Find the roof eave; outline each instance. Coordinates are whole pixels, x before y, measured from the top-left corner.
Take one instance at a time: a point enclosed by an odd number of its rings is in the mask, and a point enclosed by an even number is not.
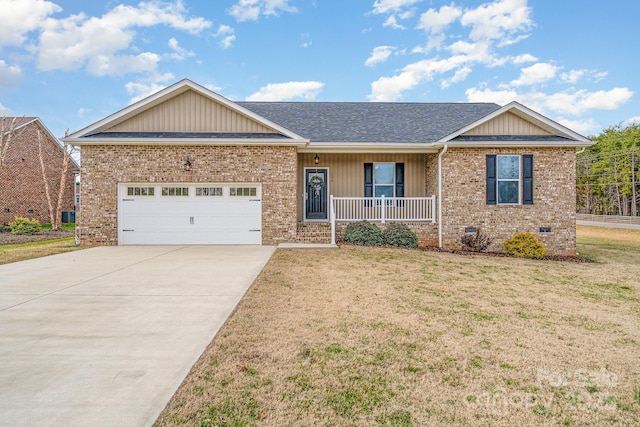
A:
[[[66,137],[61,140],[74,146],[105,145],[154,145],[158,146],[162,145],[173,146],[171,145],[210,146],[230,145],[239,146],[257,145],[266,146],[286,146],[303,147],[307,145],[308,140],[304,139],[278,139],[230,138],[213,139],[209,138],[82,138]]]
[[[594,145],[596,142],[590,140],[584,141],[528,141],[451,141],[439,143],[439,147],[445,144],[452,148],[490,148],[494,147],[501,148],[524,148],[567,147],[571,147],[580,148]]]
[[[403,143],[399,142],[395,143],[347,142],[311,142],[303,148],[298,149],[298,153],[436,153],[441,146],[432,143]]]

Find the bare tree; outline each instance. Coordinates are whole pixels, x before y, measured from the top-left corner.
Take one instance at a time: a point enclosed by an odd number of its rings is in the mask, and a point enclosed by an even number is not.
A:
[[[67,188],[66,183],[68,170],[72,155],[75,151],[75,148],[66,143],[61,147],[63,152],[63,161],[57,198],[54,200],[51,194],[51,191],[47,177],[42,146],[42,136],[39,129],[37,132],[38,140],[38,154],[41,166],[42,174],[44,182],[46,196],[49,208],[49,212],[52,230],[58,230],[61,228],[62,218],[62,209]]]
[[[12,139],[15,135],[15,129],[17,122],[17,117],[9,118],[11,117],[0,117],[1,124],[0,131],[0,169],[4,164],[5,158],[12,141]]]

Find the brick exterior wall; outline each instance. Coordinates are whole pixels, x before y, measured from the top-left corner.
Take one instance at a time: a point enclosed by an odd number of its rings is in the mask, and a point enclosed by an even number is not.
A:
[[[262,244],[274,245],[283,242],[292,242],[296,240],[296,187],[297,155],[295,147],[251,146],[139,146],[128,145],[124,146],[82,146],[81,184],[82,190],[79,233],[82,244],[117,245],[117,187],[120,182],[219,182],[223,183],[240,182],[254,182],[262,184]],[[192,162],[192,170],[188,172],[183,171],[183,163],[188,158]]]
[[[63,153],[61,148],[55,140],[51,138],[48,131],[38,122],[33,122],[17,130],[8,149],[4,164],[0,170],[0,224],[6,224],[14,220],[16,216],[34,218],[43,223],[51,223],[49,209],[38,151],[38,144],[37,131],[40,130],[43,142],[43,151],[46,173],[54,205],[58,196],[63,159]],[[62,211],[74,211],[75,164],[70,163],[66,179],[66,193],[63,200]]]
[[[493,239],[493,243],[488,250],[501,251],[503,241],[511,237],[517,232],[532,232],[547,246],[549,254],[568,255],[576,255],[575,216],[575,148],[502,148],[498,149],[458,148],[449,148],[443,159],[443,244],[445,248],[456,249],[461,248],[460,237],[464,232],[465,227],[476,227]],[[515,155],[534,154],[534,205],[486,205],[485,182],[486,154],[510,154]],[[551,227],[551,233],[539,233],[540,227]]]

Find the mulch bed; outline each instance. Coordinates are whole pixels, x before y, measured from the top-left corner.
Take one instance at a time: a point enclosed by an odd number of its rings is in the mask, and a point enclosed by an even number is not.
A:
[[[515,258],[514,256],[507,253],[501,252],[478,252],[462,250],[442,250],[436,247],[425,247],[421,250],[429,251],[453,253],[459,255],[477,256],[498,257],[510,257]],[[590,259],[577,256],[550,255],[546,255],[542,260],[553,261],[560,261],[582,263],[592,263],[596,261]]]
[[[0,245],[25,243],[34,242],[57,239],[69,237],[73,237],[75,232],[68,230],[62,230],[56,231],[48,230],[44,230],[34,235],[15,235],[9,232],[0,232]]]

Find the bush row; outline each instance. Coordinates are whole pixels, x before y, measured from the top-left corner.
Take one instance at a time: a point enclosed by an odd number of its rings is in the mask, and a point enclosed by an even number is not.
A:
[[[386,244],[398,247],[409,248],[418,248],[417,235],[404,224],[400,223],[392,223],[388,225],[383,232],[375,224],[365,221],[361,221],[348,224],[345,231],[344,238],[345,242],[357,245],[366,246],[380,246]]]

